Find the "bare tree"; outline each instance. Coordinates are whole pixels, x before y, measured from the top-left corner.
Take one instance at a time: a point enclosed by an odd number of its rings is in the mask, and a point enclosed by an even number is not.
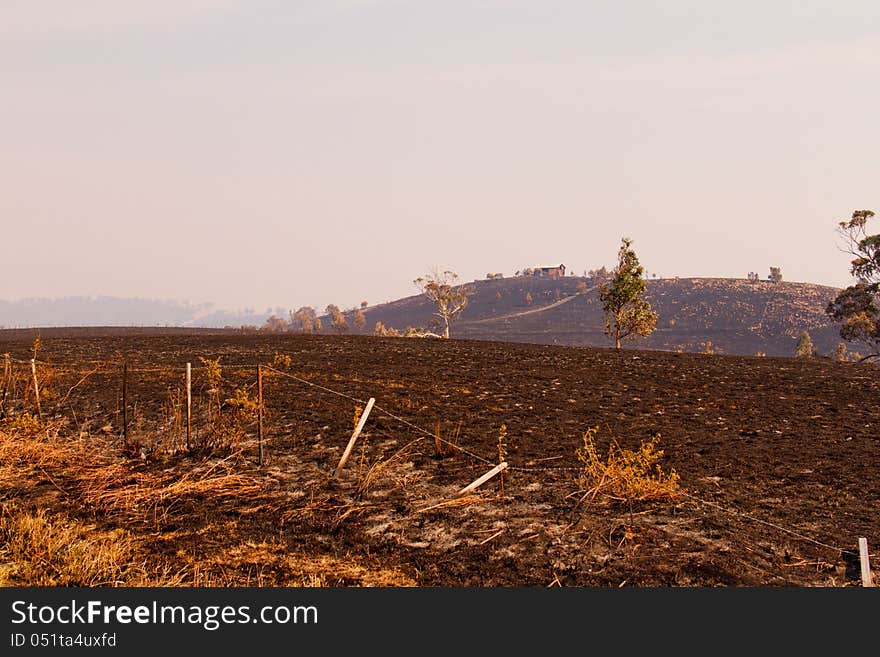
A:
[[[358,310],[355,314],[354,319],[354,323],[355,327],[359,330],[363,330],[366,325],[366,318],[364,313],[362,310]]]
[[[433,313],[443,322],[443,338],[450,338],[450,325],[466,307],[468,303],[468,296],[472,291],[466,286],[456,286],[455,281],[459,278],[454,272],[447,270],[441,273],[434,269],[423,277],[419,277],[413,281],[425,297],[437,305],[437,312]]]

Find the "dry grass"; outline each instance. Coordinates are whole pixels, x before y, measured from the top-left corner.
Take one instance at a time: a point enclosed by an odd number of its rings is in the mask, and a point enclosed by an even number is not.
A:
[[[171,586],[179,583],[179,579],[164,573],[151,573],[144,562],[137,559],[138,543],[130,534],[120,529],[104,530],[61,515],[51,515],[42,510],[34,512],[19,510],[14,504],[3,504],[0,508],[0,586]]]
[[[478,494],[459,497],[442,501],[438,503],[416,510],[415,513],[423,513],[445,509],[463,507],[479,502],[483,502],[491,499]]]
[[[665,452],[658,449],[659,435],[655,435],[647,442],[642,441],[638,450],[623,449],[614,440],[610,445],[605,460],[600,456],[595,445],[595,437],[598,432],[598,426],[587,430],[583,437],[583,444],[576,452],[577,458],[583,465],[581,480],[582,488],[580,502],[589,497],[592,502],[599,495],[612,500],[630,502],[673,501],[679,498],[679,477],[674,470],[664,474],[658,463]]]
[[[435,454],[436,458],[441,459],[452,456],[460,452],[459,445],[462,423],[460,420],[453,430],[449,433],[447,438],[442,438],[442,423],[439,419],[435,425],[434,442]]]
[[[67,468],[80,460],[84,447],[79,441],[60,438],[59,434],[63,426],[61,422],[40,422],[28,414],[24,414],[0,422],[0,488],[14,488],[29,478],[38,477],[55,482],[46,471]]]
[[[159,469],[123,456],[117,441],[101,438],[82,440],[61,437],[59,424],[39,422],[26,414],[0,422],[0,586],[162,586],[205,585],[199,565],[166,566],[143,540],[150,541],[153,537],[133,535],[134,521],[161,517],[165,520],[174,509],[208,500],[215,504],[227,502],[241,515],[264,501],[262,478],[240,471],[240,454],[185,470],[178,468]],[[98,511],[110,528],[54,510],[60,507],[76,508],[87,514]],[[112,528],[114,519],[124,523],[127,529]]]
[[[253,572],[255,580],[264,584],[270,581],[275,585],[292,587],[307,586],[416,586],[415,580],[396,568],[367,567],[356,558],[348,555],[343,557],[324,554],[291,553],[286,545],[280,542],[259,542],[249,541],[233,547],[224,553],[223,560],[201,566],[211,568],[216,572],[231,568],[244,572]]]
[[[404,456],[408,455],[410,451],[417,443],[421,442],[422,438],[416,438],[398,450],[388,458],[384,459],[378,459],[371,464],[362,477],[359,477],[355,493],[356,499],[361,499],[375,482],[387,472],[394,463],[400,461]]]
[[[81,498],[89,505],[102,511],[129,514],[154,514],[158,509],[165,513],[174,504],[178,504],[188,499],[243,502],[260,495],[262,488],[261,482],[252,476],[219,469],[208,470],[201,474],[191,471],[179,477],[174,472],[160,472],[149,470],[135,471],[128,464],[114,463],[107,465],[90,468],[83,471],[79,478]]]

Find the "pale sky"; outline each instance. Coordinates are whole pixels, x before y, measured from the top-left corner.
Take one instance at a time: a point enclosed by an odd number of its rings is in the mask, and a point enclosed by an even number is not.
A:
[[[454,269],[464,281],[534,265],[564,263],[576,272],[613,262],[621,236],[630,236],[646,270],[662,275],[740,277],[778,265],[788,280],[847,286],[849,257],[839,251],[834,225],[857,209],[880,209],[880,2],[871,1],[675,0],[653,1],[449,0],[1,0],[0,22],[0,299],[111,295],[212,302],[223,308],[375,303],[417,293],[411,281],[433,266]]]

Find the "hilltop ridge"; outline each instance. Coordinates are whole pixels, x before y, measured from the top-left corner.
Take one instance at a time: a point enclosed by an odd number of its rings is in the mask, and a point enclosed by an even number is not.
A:
[[[708,342],[716,353],[754,355],[759,352],[772,356],[793,356],[797,338],[804,329],[809,332],[819,353],[830,354],[840,341],[837,328],[824,313],[825,305],[838,294],[838,288],[807,283],[754,281],[744,279],[708,278],[666,278],[648,280],[646,296],[659,316],[657,328],[651,336],[624,346],[675,351],[704,351]],[[453,326],[452,338],[585,346],[609,346],[610,342],[603,332],[604,320],[596,280],[572,275],[557,279],[526,276],[480,280],[468,283],[473,292],[468,306]],[[434,306],[420,294],[401,299],[364,309],[366,327],[358,331],[349,320],[349,331],[356,333],[371,333],[377,321],[401,331],[407,327],[430,327]],[[329,332],[329,322],[324,321],[325,332]]]

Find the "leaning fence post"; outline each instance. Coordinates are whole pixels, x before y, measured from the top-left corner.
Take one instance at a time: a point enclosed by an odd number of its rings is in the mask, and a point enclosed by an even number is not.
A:
[[[262,373],[262,365],[258,363],[257,370],[258,411],[258,463],[260,467],[263,463],[263,396]]]
[[[122,400],[123,432],[124,446],[128,447],[128,428],[127,405],[127,382],[128,366],[127,360],[123,362],[122,391]]]
[[[186,445],[185,445],[188,452],[190,448],[191,438],[191,363],[187,361],[186,366]]]
[[[345,450],[333,475],[334,480],[338,477],[350,455],[355,443],[365,424],[368,416],[375,402],[375,398],[370,398],[362,414]]]
[[[40,398],[39,389],[36,371],[36,361],[33,357],[30,361],[35,394],[36,406],[39,419],[43,420],[42,419],[42,415]]]
[[[858,540],[860,557],[861,577],[862,587],[874,587],[870,566],[867,538],[859,538]]]
[[[507,462],[502,462],[457,493],[457,498],[470,492],[509,467]]]

